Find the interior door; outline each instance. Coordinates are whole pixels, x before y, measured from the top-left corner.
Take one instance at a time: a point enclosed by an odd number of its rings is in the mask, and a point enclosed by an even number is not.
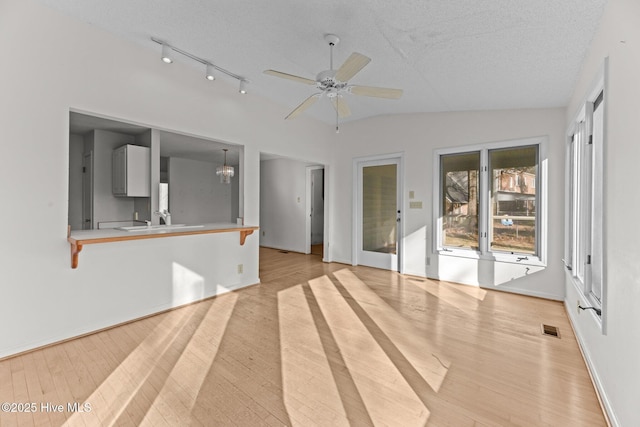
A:
[[[365,265],[395,271],[399,271],[399,242],[401,213],[400,208],[400,158],[395,158],[378,160],[364,161],[358,163],[358,172],[357,247],[357,264]]]

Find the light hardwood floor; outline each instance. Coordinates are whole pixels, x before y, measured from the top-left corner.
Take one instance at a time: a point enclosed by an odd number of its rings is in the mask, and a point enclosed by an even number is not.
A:
[[[371,268],[322,263],[319,257],[261,248],[260,276],[263,283],[186,307],[0,362],[0,402],[35,403],[38,409],[32,413],[0,413],[0,425],[88,425],[327,426],[353,425],[430,426],[518,425],[523,426],[601,426],[606,424],[562,304],[558,302],[409,277]],[[561,339],[541,335],[541,323],[559,326]],[[70,412],[66,403],[90,404],[91,412]],[[63,405],[63,412],[52,412],[53,405]]]

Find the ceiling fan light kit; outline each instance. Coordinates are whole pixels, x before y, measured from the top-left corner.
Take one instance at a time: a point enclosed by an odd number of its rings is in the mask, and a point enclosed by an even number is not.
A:
[[[315,80],[274,70],[264,70],[265,74],[309,85],[315,85],[320,92],[313,94],[296,107],[285,119],[293,119],[312,105],[321,97],[325,96],[330,99],[336,111],[336,132],[339,132],[339,118],[344,118],[350,116],[351,112],[344,98],[345,94],[391,99],[397,99],[401,97],[403,92],[401,89],[394,89],[369,86],[352,85],[348,82],[372,60],[364,55],[356,52],[352,53],[342,65],[335,71],[333,67],[333,47],[338,44],[340,40],[336,34],[325,34],[324,39],[329,44],[330,52],[330,68],[318,73]]]

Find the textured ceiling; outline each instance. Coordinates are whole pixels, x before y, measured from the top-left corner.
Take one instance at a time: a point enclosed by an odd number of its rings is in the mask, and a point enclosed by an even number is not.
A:
[[[323,37],[327,33],[336,33],[342,39],[333,52],[336,68],[355,50],[373,59],[350,83],[404,89],[404,94],[399,101],[349,95],[346,100],[352,112],[351,120],[383,114],[498,109],[561,107],[567,104],[585,54],[599,23],[606,0],[405,0],[400,2],[385,0],[316,0],[306,1],[284,0],[254,1],[240,0],[108,0],[39,0],[47,5],[151,49],[160,51],[159,46],[149,39],[153,36],[250,80],[249,91],[269,98],[283,106],[283,116],[316,90],[312,87],[262,74],[262,70],[273,69],[314,79],[317,73],[329,68],[329,49]],[[335,113],[327,99],[322,99],[303,113],[329,123],[335,121]],[[204,66],[177,55],[176,60]]]

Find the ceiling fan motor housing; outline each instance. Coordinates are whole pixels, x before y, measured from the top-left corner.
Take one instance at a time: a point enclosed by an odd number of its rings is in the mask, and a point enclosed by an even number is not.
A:
[[[322,85],[326,87],[330,87],[336,84],[335,76],[336,72],[335,70],[326,70],[319,73],[316,78],[317,83]]]

